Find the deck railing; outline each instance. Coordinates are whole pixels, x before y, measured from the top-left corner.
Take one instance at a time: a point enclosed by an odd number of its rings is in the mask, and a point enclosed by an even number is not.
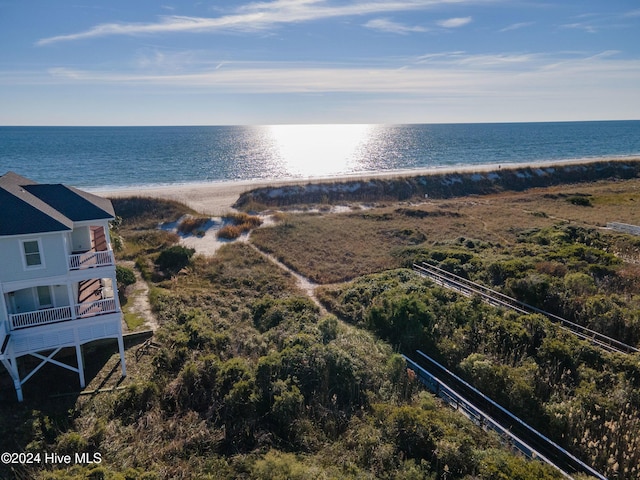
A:
[[[114,297],[100,300],[75,305],[76,318],[85,318],[93,316],[116,312],[116,304]]]
[[[78,319],[80,319],[117,312],[116,302],[114,298],[106,299],[69,306],[43,309],[41,310],[9,315],[11,330],[19,329]]]
[[[78,270],[82,269],[114,265],[115,261],[112,253],[109,249],[104,251],[96,251],[98,252],[91,251],[79,254],[74,254],[69,256],[69,270]]]

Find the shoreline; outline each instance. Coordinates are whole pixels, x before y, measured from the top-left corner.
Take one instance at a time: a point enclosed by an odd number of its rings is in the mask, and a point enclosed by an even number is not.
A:
[[[571,165],[586,165],[602,162],[640,161],[638,156],[608,157],[541,161],[517,163],[467,165],[359,173],[321,177],[243,180],[231,180],[150,186],[137,186],[118,188],[98,188],[85,190],[94,194],[111,198],[142,196],[178,201],[203,214],[218,216],[234,211],[233,205],[243,193],[260,188],[347,182],[351,181],[382,180],[406,178],[421,176],[464,173],[483,173],[528,168],[542,168],[561,167]]]

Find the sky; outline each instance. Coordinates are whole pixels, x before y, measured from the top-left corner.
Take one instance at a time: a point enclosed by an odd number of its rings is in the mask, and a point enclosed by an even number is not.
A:
[[[636,0],[222,0],[184,1],[120,0],[0,0],[0,125],[232,125],[350,123],[457,123],[640,119],[640,3]]]

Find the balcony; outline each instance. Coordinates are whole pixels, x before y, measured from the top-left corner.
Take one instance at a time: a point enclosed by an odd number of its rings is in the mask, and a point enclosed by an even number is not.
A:
[[[102,251],[90,251],[78,254],[73,254],[68,257],[69,270],[78,270],[98,267],[111,266],[115,265],[115,260],[112,251],[108,250]]]
[[[116,303],[114,297],[100,300],[73,305],[54,308],[49,308],[41,310],[9,315],[11,330],[14,330],[66,321],[86,318],[113,313],[117,313]]]

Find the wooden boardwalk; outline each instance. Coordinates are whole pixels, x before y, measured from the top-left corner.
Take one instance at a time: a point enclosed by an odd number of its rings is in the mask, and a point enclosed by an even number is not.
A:
[[[608,480],[604,476],[514,415],[424,353],[418,350],[414,359],[404,356],[408,367],[427,388],[457,410],[461,412],[482,428],[496,432],[508,445],[528,458],[542,461],[558,469],[565,477],[572,479],[574,474],[585,474],[600,480]]]
[[[479,295],[485,302],[497,307],[508,308],[522,314],[542,314],[571,333],[607,351],[625,354],[638,353],[640,349],[626,344],[603,334],[563,318],[530,305],[491,289],[485,286],[461,277],[424,262],[420,264],[414,264],[413,269],[419,274],[429,278],[439,285],[455,290],[466,296]]]

